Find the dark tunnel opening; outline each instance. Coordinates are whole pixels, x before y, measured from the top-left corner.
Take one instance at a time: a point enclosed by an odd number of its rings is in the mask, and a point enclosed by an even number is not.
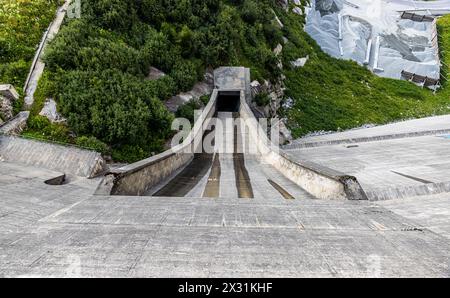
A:
[[[240,93],[235,93],[229,92],[231,93],[220,93],[217,100],[217,112],[231,112],[236,113],[234,112],[239,112],[240,108]]]

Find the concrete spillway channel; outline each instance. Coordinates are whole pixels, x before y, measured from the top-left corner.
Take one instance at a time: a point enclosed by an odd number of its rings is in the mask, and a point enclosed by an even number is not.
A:
[[[223,67],[214,72],[215,88],[209,102],[187,137],[183,137],[182,143],[174,146],[169,150],[158,155],[118,169],[114,169],[107,173],[96,191],[96,195],[140,196],[151,197],[232,198],[262,200],[291,200],[299,198],[340,199],[362,200],[367,199],[356,178],[310,162],[299,160],[283,151],[269,140],[267,132],[254,116],[247,102],[250,98],[250,78],[249,69],[238,67]]]
[[[202,138],[203,142],[208,135],[214,135],[213,139],[214,153],[196,153],[192,161],[174,177],[168,179],[161,189],[148,195],[160,197],[185,197],[187,196],[211,198],[225,196],[243,198],[254,198],[251,180],[245,162],[246,157],[242,150],[242,138],[240,137],[241,129],[238,125],[227,125],[240,117],[239,110],[239,93],[232,95],[227,94],[218,96],[217,110],[215,117],[220,123],[221,129],[206,130]],[[222,171],[224,175],[222,180]]]

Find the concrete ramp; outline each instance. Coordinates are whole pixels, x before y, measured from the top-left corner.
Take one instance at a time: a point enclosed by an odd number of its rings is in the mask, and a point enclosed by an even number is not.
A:
[[[105,166],[105,162],[100,153],[92,151],[80,149],[75,147],[71,147],[53,144],[11,136],[0,136],[0,160],[3,161],[23,164],[47,169],[77,176],[91,178],[97,175],[103,171]]]

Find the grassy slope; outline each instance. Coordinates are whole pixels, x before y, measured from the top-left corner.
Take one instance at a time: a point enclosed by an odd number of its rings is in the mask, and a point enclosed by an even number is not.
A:
[[[14,85],[19,92],[22,88],[37,47],[39,43],[43,33],[54,17],[59,0],[0,0],[0,83],[10,83]]]
[[[285,47],[285,65],[297,58],[309,55],[310,59],[304,68],[290,69],[285,72],[287,78],[286,83],[288,90],[287,94],[294,99],[294,107],[284,112],[295,137],[299,137],[313,131],[323,130],[330,131],[353,128],[367,123],[382,124],[396,120],[450,113],[450,88],[447,83],[436,95],[409,82],[382,78],[377,77],[364,68],[352,62],[335,59],[322,52],[318,46],[302,29],[302,18],[289,14],[284,14],[282,18],[289,38],[294,43]],[[439,19],[439,28],[441,36],[441,49],[444,55],[442,60],[450,66],[450,16]],[[448,67],[442,71],[448,74]]]

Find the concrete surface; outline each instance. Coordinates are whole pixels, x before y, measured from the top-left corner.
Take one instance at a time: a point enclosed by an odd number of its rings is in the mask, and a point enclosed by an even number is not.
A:
[[[370,202],[324,201],[298,197],[294,200],[273,197],[269,200],[258,196],[254,200],[232,199],[114,197],[92,196],[98,181],[79,179],[63,186],[50,186],[43,183],[42,177],[50,177],[56,173],[7,163],[0,163],[0,276],[5,277],[375,277],[450,277],[450,246],[448,234],[439,232],[448,228],[450,218],[443,213],[448,211],[448,201],[441,200],[438,206],[427,213],[431,219],[434,214],[442,213],[439,222],[416,221],[417,216],[395,214],[394,206],[384,207]]]
[[[450,126],[450,116],[441,116],[424,119],[415,120],[367,129],[363,129],[321,136],[307,138],[300,140],[288,150],[289,154],[356,176],[370,199],[378,200],[400,198],[444,192],[450,192],[450,177],[450,132],[443,134]],[[420,136],[423,131],[428,132]]]
[[[47,169],[83,177],[93,177],[105,170],[106,165],[100,153],[67,146],[59,145],[11,136],[0,135],[0,156],[2,160],[15,162],[33,166],[41,167]]]
[[[19,95],[15,88],[10,84],[0,84],[0,96],[6,97],[7,98],[12,101],[18,100],[19,99]]]
[[[450,277],[450,202],[448,194],[414,197],[402,200],[381,202],[340,200],[344,183],[336,178],[341,170],[358,173],[368,190],[376,194],[380,187],[401,186],[421,186],[446,180],[449,168],[446,156],[449,152],[450,136],[435,134],[379,140],[378,135],[392,130],[380,128],[374,133],[377,137],[356,145],[339,144],[289,150],[289,156],[278,152],[257,136],[258,125],[245,102],[246,90],[240,89],[241,113],[219,113],[220,118],[240,117],[252,120],[238,130],[225,130],[225,145],[230,152],[216,152],[206,157],[206,171],[188,171],[185,182],[185,197],[148,197],[108,195],[126,177],[125,184],[146,190],[147,182],[157,176],[177,180],[173,157],[179,151],[170,152],[130,165],[115,169],[103,179],[86,179],[71,175],[64,185],[47,185],[45,181],[62,176],[60,171],[41,169],[41,164],[17,163],[9,159],[0,159],[0,277]],[[219,85],[228,90],[248,86],[247,70],[223,70],[225,74],[242,74],[241,80],[234,78],[218,80]],[[325,190],[329,200],[318,200],[298,186],[303,182]],[[259,150],[254,155],[238,149],[246,148],[236,136],[241,136]],[[30,151],[19,146],[9,152],[21,156]],[[214,112],[215,96],[206,109],[207,119]],[[200,130],[201,119],[191,134],[196,135]],[[426,121],[414,128],[420,130],[430,124]],[[335,183],[339,191],[330,191],[331,180]],[[108,187],[110,192],[94,195]],[[0,152],[6,142],[0,139]],[[220,100],[216,105],[228,108]],[[189,138],[185,146],[192,146]]]
[[[442,194],[420,197],[413,197],[402,200],[393,200],[380,202],[380,205],[387,209],[392,211],[410,220],[413,220],[421,226],[426,227],[430,230],[436,233],[444,236],[450,239],[450,194],[446,193]]]
[[[45,64],[42,60],[42,56],[48,43],[53,40],[56,35],[59,31],[64,19],[71,0],[66,0],[58,10],[57,10],[55,18],[44,35],[37,51],[29,74],[24,87],[25,95],[25,99],[24,99],[26,107],[31,108],[34,102],[34,94],[38,86],[38,83],[42,75],[45,68]]]
[[[430,117],[399,122],[367,128],[355,129],[341,132],[324,134],[322,135],[310,136],[295,140],[292,144],[284,147],[285,150],[306,147],[315,147],[324,145],[341,144],[348,144],[358,142],[375,141],[379,139],[396,139],[405,137],[425,135],[437,135],[447,131],[450,135],[450,115],[445,115],[441,116]]]
[[[0,125],[0,134],[19,134],[23,131],[27,124],[27,122],[30,112],[28,111],[21,111],[23,112],[19,112],[16,116],[12,118],[8,121]]]

